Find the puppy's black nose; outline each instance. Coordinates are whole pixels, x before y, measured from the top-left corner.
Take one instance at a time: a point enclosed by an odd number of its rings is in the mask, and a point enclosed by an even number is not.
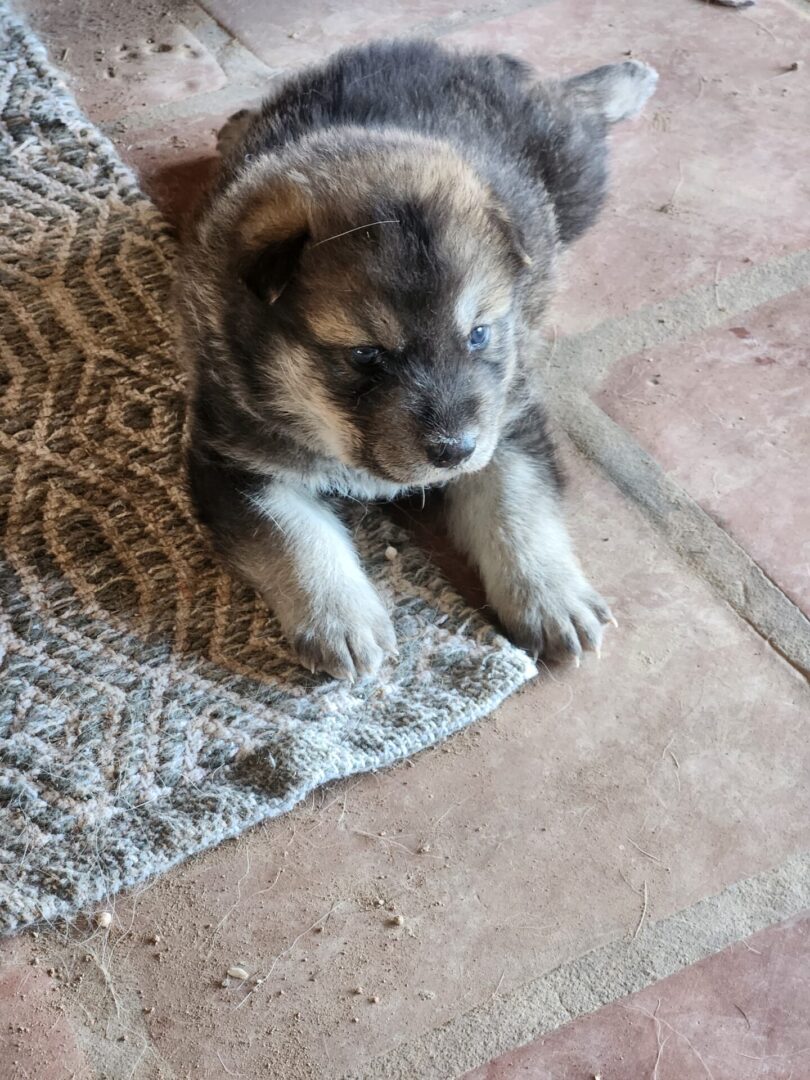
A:
[[[431,441],[427,446],[427,455],[432,464],[441,468],[450,468],[460,464],[471,456],[476,447],[476,438],[468,432],[454,438],[442,438]]]

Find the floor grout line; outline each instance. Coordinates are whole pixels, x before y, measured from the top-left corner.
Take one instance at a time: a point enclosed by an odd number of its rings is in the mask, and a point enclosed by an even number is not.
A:
[[[644,350],[689,339],[810,285],[810,251],[800,251],[778,259],[758,264],[721,280],[724,307],[717,309],[714,281],[706,282],[661,302],[637,310],[628,315],[611,318],[590,329],[558,340],[547,378],[552,386],[557,380],[589,390],[607,376],[616,361]]]
[[[789,664],[805,678],[810,678],[810,621],[801,610],[764,572],[754,559],[675,482],[667,476],[660,464],[641,447],[627,430],[612,420],[584,391],[555,395],[554,415],[582,454],[598,465],[626,497],[632,500],[652,522],[674,550]]]
[[[309,66],[307,62],[283,67],[271,66],[234,34],[209,10],[204,0],[194,0],[193,7],[199,11],[204,20],[215,26],[220,34],[228,35],[229,43],[211,49],[212,54],[223,69],[229,82],[217,91],[198,93],[188,98],[122,114],[100,124],[104,128],[113,125],[125,125],[130,132],[154,128],[161,123],[175,119],[202,119],[211,114],[234,109],[237,105],[252,104],[268,93],[276,81],[301,68]],[[544,6],[550,0],[514,0],[502,4],[499,10],[492,10],[470,15],[466,19],[454,20],[446,16],[416,24],[407,36],[430,34],[441,37],[467,29],[478,24]],[[250,57],[252,65],[258,65],[258,70],[251,71],[248,80],[240,80],[231,74],[239,68],[239,57],[226,55],[231,49]],[[178,25],[186,25],[196,35],[204,37],[202,30],[192,19],[185,20],[181,11],[178,16]],[[266,81],[260,86],[263,76]]]
[[[447,1080],[488,1062],[503,1053],[553,1031],[568,1022],[643,989],[758,932],[810,909],[810,854],[796,854],[778,867],[735,883],[716,894],[650,924],[635,939],[621,938],[561,965],[518,988],[471,1009],[374,1059],[362,1072],[346,1074],[341,1080]]]

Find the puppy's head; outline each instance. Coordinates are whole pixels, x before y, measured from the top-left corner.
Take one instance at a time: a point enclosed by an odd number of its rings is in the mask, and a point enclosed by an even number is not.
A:
[[[507,393],[516,368],[520,292],[528,277],[537,277],[518,230],[483,182],[446,145],[430,140],[343,132],[334,143],[322,139],[297,151],[292,160],[259,163],[239,180],[220,239],[228,246],[229,305],[241,309],[230,324],[250,328],[255,342],[252,407],[284,418],[288,431],[305,444],[348,465],[403,485],[424,485],[485,466],[497,445]]]

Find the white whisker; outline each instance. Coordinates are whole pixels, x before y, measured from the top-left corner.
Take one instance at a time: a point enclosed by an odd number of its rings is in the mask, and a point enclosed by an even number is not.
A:
[[[342,237],[363,229],[379,225],[390,224],[399,224],[399,219],[383,219],[352,228],[319,241],[310,246],[314,248],[332,240]]]

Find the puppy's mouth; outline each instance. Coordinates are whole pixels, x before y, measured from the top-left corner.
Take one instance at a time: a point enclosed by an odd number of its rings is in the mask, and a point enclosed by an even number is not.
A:
[[[479,445],[475,452],[468,458],[456,464],[441,466],[437,466],[427,461],[418,462],[411,464],[381,460],[381,456],[372,448],[369,455],[373,471],[384,481],[400,484],[404,487],[420,488],[441,486],[462,475],[478,471],[488,465],[494,450],[494,445]]]

